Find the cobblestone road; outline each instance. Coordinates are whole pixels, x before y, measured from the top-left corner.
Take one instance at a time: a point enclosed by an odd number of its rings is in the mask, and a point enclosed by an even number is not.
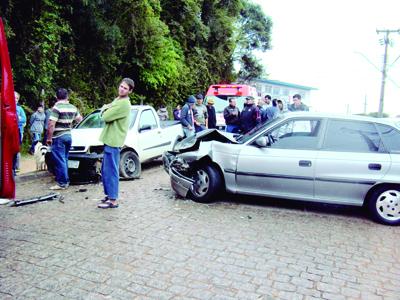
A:
[[[400,299],[400,228],[382,226],[369,220],[359,209],[268,200],[225,196],[222,202],[206,205],[176,199],[170,190],[168,178],[159,165],[152,165],[143,172],[143,179],[121,182],[122,197],[120,208],[111,210],[97,210],[95,199],[102,197],[100,185],[73,186],[63,193],[65,202],[53,201],[18,207],[0,207],[0,299],[314,299]],[[18,197],[25,197],[46,193],[52,182],[50,178],[18,183]]]

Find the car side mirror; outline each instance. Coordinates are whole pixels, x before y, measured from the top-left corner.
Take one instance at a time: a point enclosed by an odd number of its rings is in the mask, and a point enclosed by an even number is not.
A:
[[[139,132],[146,131],[147,130],[151,130],[152,129],[151,125],[147,124],[145,124],[141,126],[139,130]]]
[[[260,137],[255,140],[255,143],[257,146],[262,148],[268,146],[267,138],[264,136]]]

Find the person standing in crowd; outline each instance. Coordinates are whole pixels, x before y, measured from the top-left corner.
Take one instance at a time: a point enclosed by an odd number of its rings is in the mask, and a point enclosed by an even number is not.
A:
[[[283,104],[282,100],[279,100],[278,98],[277,102],[277,106],[280,114],[284,113],[283,112]]]
[[[207,106],[208,124],[208,128],[211,129],[215,129],[217,124],[216,123],[216,114],[215,109],[213,105],[214,105],[214,100],[210,98],[207,101]]]
[[[68,95],[68,91],[64,88],[59,88],[56,92],[57,101],[53,107],[49,118],[46,144],[50,146],[51,144],[52,159],[54,166],[55,179],[57,184],[51,187],[50,190],[63,190],[69,187],[68,166],[68,155],[72,143],[71,132],[72,125],[74,121],[79,122],[83,119],[77,108],[69,102]]]
[[[43,132],[44,128],[45,115],[43,106],[39,105],[36,112],[32,114],[31,119],[30,117],[30,122],[31,142],[32,140],[31,146],[29,150],[29,153],[33,155],[34,153],[34,149],[37,142],[41,141],[41,136]]]
[[[203,103],[203,95],[201,94],[197,94],[196,97],[196,102],[193,108],[194,116],[195,133],[202,131],[206,129],[208,125],[208,118],[207,109],[205,105]]]
[[[45,111],[44,131],[43,144],[45,144],[47,143],[47,139],[48,121],[51,114],[52,108],[56,101],[55,101],[54,97],[51,97],[49,100],[49,104],[47,109]]]
[[[180,120],[181,114],[181,105],[178,104],[174,110],[173,111],[174,120],[178,120],[176,121]]]
[[[265,105],[264,109],[267,107],[271,106],[271,99],[272,99],[270,95],[266,94],[268,95],[265,95],[264,100]]]
[[[240,111],[236,106],[236,102],[235,98],[229,98],[229,104],[224,110],[223,115],[225,120],[226,128],[226,132],[234,133],[238,133],[240,128]]]
[[[248,96],[244,105],[244,107],[240,115],[240,123],[241,131],[243,134],[248,132],[254,128],[259,124],[261,123],[261,118],[260,113],[258,108],[254,103],[254,98],[250,96]]]
[[[157,114],[159,117],[160,121],[165,121],[169,119],[168,111],[166,107],[164,105],[160,105],[159,109],[157,110]]]
[[[16,104],[16,109],[19,133],[19,141],[20,145],[22,144],[24,129],[26,125],[26,115],[24,110],[19,104],[20,95],[18,92],[14,92]],[[20,160],[21,156],[20,152],[18,152],[15,157],[14,164],[14,174],[20,171]]]
[[[194,104],[196,101],[195,97],[191,95],[188,98],[185,105],[182,107],[180,119],[183,129],[185,136],[185,137],[189,137],[195,135],[194,123],[193,108]]]
[[[102,179],[105,196],[98,205],[98,208],[106,209],[111,208],[116,208],[120,205],[118,204],[119,188],[119,174],[120,152],[121,147],[124,145],[129,126],[129,118],[131,109],[131,105],[129,96],[133,91],[135,85],[133,80],[129,78],[124,78],[121,82],[118,89],[118,97],[114,99],[112,103],[103,106],[101,110],[102,119],[105,121],[105,125],[100,136],[100,141],[104,142],[104,153],[101,172],[102,172]]]
[[[296,93],[293,97],[293,102],[290,106],[289,104],[288,110],[293,112],[296,111],[309,111],[309,110],[308,106],[302,103],[301,99],[301,95],[297,94]]]
[[[266,108],[265,112],[265,121],[270,120],[277,118],[279,114],[279,110],[277,106],[277,99],[273,99],[272,102],[272,106]]]
[[[265,98],[261,98],[258,100],[257,107],[258,107],[261,119],[262,124],[263,123],[267,121],[267,116],[266,111],[269,106],[266,103],[266,102]]]

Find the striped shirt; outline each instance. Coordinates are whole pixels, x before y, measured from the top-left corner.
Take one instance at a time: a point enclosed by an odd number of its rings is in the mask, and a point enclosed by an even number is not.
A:
[[[62,135],[66,134],[70,134],[72,124],[75,119],[80,116],[80,114],[77,108],[66,100],[62,100],[57,102],[52,109],[49,119],[56,122],[54,131],[53,138],[56,138]]]

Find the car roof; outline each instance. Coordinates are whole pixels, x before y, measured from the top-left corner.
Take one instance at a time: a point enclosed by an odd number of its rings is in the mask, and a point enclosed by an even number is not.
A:
[[[367,116],[353,115],[342,114],[336,113],[328,113],[310,112],[306,112],[302,111],[300,112],[287,112],[283,114],[283,118],[300,117],[309,117],[322,118],[337,119],[350,120],[361,121],[365,121],[395,126],[396,128],[400,128],[400,118],[379,118]]]

